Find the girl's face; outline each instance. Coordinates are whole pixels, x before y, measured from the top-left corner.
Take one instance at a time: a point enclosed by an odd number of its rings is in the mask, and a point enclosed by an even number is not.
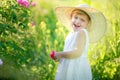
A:
[[[76,12],[74,12],[71,17],[72,26],[74,31],[76,31],[82,28],[86,28],[88,25],[90,20],[89,19],[88,15],[84,14],[82,13],[84,12],[79,13],[81,12],[78,13],[78,11]]]

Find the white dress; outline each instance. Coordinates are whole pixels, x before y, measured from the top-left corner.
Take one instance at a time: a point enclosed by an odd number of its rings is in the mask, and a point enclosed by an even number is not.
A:
[[[56,80],[92,80],[92,74],[90,66],[87,55],[88,49],[88,40],[89,42],[88,37],[88,33],[86,29],[81,29],[85,32],[86,38],[86,42],[85,47],[83,51],[81,56],[77,58],[72,59],[62,58],[59,63],[56,74],[55,79]],[[75,48],[75,45],[76,37],[78,34],[78,32],[73,32],[75,33],[70,33],[66,38],[65,42],[64,51],[71,50]]]

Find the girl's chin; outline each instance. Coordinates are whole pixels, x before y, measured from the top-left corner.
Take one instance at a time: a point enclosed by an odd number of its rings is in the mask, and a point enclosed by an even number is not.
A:
[[[74,32],[75,31],[79,30],[79,28],[74,28]]]
[[[79,31],[77,30],[82,29],[82,27],[77,27],[79,28],[74,27],[73,30],[75,31]]]

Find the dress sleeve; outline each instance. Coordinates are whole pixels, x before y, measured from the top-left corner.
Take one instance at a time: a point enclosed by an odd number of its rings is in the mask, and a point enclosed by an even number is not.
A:
[[[87,40],[86,31],[83,29],[82,29],[78,31],[76,39],[75,48],[74,53],[76,57],[82,56],[81,55],[83,52],[84,51]]]
[[[78,31],[76,35],[75,44],[75,48],[71,50],[67,51],[65,51],[62,53],[62,57],[65,58],[71,59],[80,57],[82,54],[85,48],[87,39],[85,38],[87,38],[86,33],[84,29],[82,29]]]
[[[88,33],[86,29],[82,29],[78,31],[76,39],[76,48],[75,46],[76,50],[78,47],[78,49],[82,47],[84,47],[88,45],[88,40],[89,42],[88,37]],[[85,43],[84,44],[84,45],[81,44]]]

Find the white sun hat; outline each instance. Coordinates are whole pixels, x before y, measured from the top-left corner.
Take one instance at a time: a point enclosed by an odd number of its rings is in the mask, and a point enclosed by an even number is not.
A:
[[[94,9],[96,8],[93,8],[86,4],[81,4],[76,7],[65,7],[67,6],[61,7],[56,7],[55,10],[56,15],[59,21],[66,27],[70,30],[73,30],[70,22],[70,16],[73,10],[77,9],[81,10],[85,12],[89,15],[91,22],[90,20],[90,25],[88,29],[89,41],[92,42],[96,42],[100,40],[104,35],[106,31],[107,24],[106,19],[102,13],[103,12],[99,12],[101,11]]]

